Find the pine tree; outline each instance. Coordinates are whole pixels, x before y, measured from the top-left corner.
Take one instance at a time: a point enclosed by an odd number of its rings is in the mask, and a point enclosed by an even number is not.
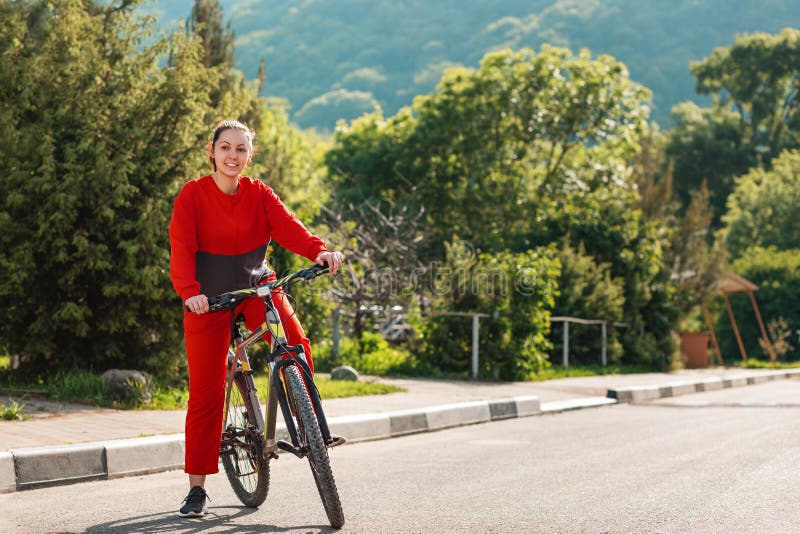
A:
[[[173,196],[182,180],[197,176],[202,160],[209,94],[217,80],[203,69],[201,48],[181,34],[145,46],[150,24],[134,15],[135,2],[124,0],[101,6],[88,1],[54,0],[47,2],[0,2],[0,116],[5,126],[0,155],[0,345],[20,357],[23,370],[39,373],[68,368],[148,367],[166,375],[174,374],[184,361],[181,340],[181,309],[169,282],[169,249],[167,229]],[[160,69],[159,63],[169,54],[169,66]]]
[[[259,63],[259,67],[257,77],[259,83],[258,85],[257,94],[260,95],[262,94],[266,83],[267,77],[266,65],[264,59],[262,58]]]
[[[189,32],[199,36],[204,50],[203,64],[208,68],[221,67],[226,71],[232,70],[234,63],[234,48],[235,32],[231,29],[230,20],[226,25],[223,21],[223,10],[218,0],[195,0],[187,26]]]

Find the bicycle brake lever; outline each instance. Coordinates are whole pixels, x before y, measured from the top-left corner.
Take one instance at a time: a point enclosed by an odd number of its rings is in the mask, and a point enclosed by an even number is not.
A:
[[[230,299],[230,297],[224,298],[226,297],[216,298],[211,296],[208,300],[209,311],[216,311],[222,308]]]
[[[214,297],[209,298],[209,311],[219,311],[224,310],[244,299],[238,298],[234,295],[226,294],[215,298]]]
[[[311,267],[303,270],[298,273],[298,277],[305,281],[309,281],[318,276],[327,272],[328,272],[329,268],[327,264],[323,265],[314,265]]]

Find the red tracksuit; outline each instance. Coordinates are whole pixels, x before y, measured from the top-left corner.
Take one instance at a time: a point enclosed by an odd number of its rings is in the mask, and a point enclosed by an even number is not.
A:
[[[173,285],[183,301],[199,294],[210,296],[251,286],[251,274],[265,267],[265,255],[270,239],[274,238],[280,245],[313,261],[320,252],[327,250],[323,241],[309,232],[285,206],[271,188],[254,179],[240,177],[237,192],[232,195],[224,194],[216,185],[210,175],[185,183],[176,198],[169,230],[171,249],[170,273]],[[197,475],[218,473],[218,458],[222,427],[227,351],[230,339],[230,312],[198,314],[184,312],[184,324],[189,376],[189,397],[185,431],[186,441],[185,472]],[[273,299],[284,324],[286,337],[290,344],[302,343],[313,370],[309,342],[287,299],[275,295]],[[254,298],[241,304],[237,312],[244,312],[246,326],[251,330],[264,322],[264,303]]]

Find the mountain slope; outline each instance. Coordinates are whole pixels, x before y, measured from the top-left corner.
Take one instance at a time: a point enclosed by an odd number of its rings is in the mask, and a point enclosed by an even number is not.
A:
[[[609,54],[626,63],[633,78],[654,91],[654,119],[667,127],[670,108],[677,102],[696,98],[688,63],[708,56],[715,47],[730,45],[737,34],[764,31],[774,33],[787,26],[800,27],[800,12],[794,0],[503,0],[491,3],[478,0],[339,0],[335,2],[316,0],[223,0],[223,6],[237,35],[236,62],[250,79],[256,75],[260,58],[266,61],[268,77],[264,94],[286,98],[290,102],[294,120],[302,126],[331,129],[339,116],[350,119],[379,105],[386,115],[393,115],[400,106],[409,104],[415,95],[432,92],[444,69],[454,65],[474,67],[487,51],[500,48],[538,48],[544,42],[573,49],[589,48],[594,55]],[[176,0],[158,0],[155,6],[167,20],[185,6],[187,16],[191,7]]]

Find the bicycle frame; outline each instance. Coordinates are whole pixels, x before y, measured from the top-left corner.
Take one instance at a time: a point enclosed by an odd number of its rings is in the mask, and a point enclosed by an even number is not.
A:
[[[270,349],[268,354],[266,407],[263,415],[259,407],[257,413],[257,421],[251,422],[264,439],[262,455],[266,458],[274,456],[279,448],[292,453],[301,458],[306,454],[298,439],[298,432],[292,417],[293,411],[281,376],[283,368],[288,365],[297,365],[305,382],[325,443],[332,441],[318,391],[313,380],[313,376],[302,345],[288,345],[284,333],[283,325],[272,300],[272,286],[267,285],[263,291],[259,287],[257,293],[266,303],[265,321],[262,325],[245,337],[242,336],[238,317],[234,318],[232,332],[233,350],[229,349],[225,402],[225,417],[223,421],[223,442],[226,436],[227,417],[235,372],[240,371],[245,374],[253,374],[246,349],[267,334],[270,334]],[[291,444],[276,439],[277,416],[277,406],[280,405]],[[256,388],[251,387],[248,392],[254,406],[261,406]]]

